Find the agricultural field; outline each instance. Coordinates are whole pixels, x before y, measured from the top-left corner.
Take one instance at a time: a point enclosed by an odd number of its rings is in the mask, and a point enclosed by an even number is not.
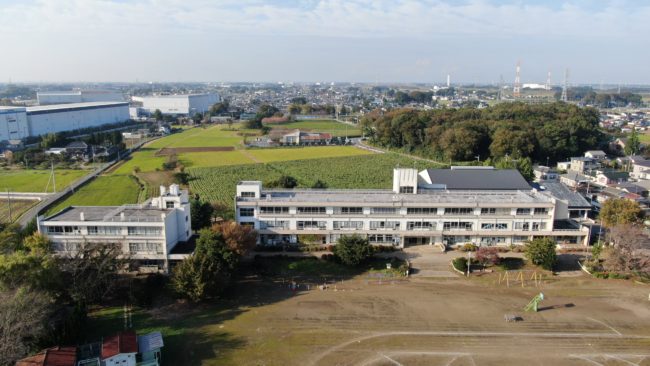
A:
[[[48,209],[47,214],[53,214],[69,206],[81,205],[96,206],[105,206],[127,204],[138,203],[144,195],[142,193],[143,189],[134,176],[128,175],[104,175],[96,178],[62,201]]]
[[[4,198],[0,200],[0,224],[8,223],[13,222],[18,218],[25,212],[38,203],[40,201],[34,200],[19,200],[11,199],[11,201]]]
[[[13,169],[11,170],[0,170],[0,191],[10,190],[16,192],[45,192],[51,172],[50,170],[35,170]],[[55,176],[57,192],[68,186],[73,182],[89,173],[89,170],[55,170]],[[51,181],[47,192],[52,192],[54,188]]]
[[[643,134],[639,134],[639,139],[641,143],[648,145],[650,144],[650,133],[641,133]]]
[[[215,168],[195,168],[187,170],[191,174],[190,188],[193,193],[198,193],[203,199],[232,206],[236,188],[236,183],[241,180],[262,180],[266,182],[274,180],[283,175],[290,175],[297,179],[300,187],[310,187],[318,180],[325,182],[329,188],[352,189],[350,188],[390,189],[392,182],[392,170],[397,166],[414,167],[418,169],[433,168],[433,164],[390,153],[308,160],[300,160],[262,164],[241,165]]]
[[[273,129],[299,129],[308,132],[314,132],[329,133],[333,136],[346,137],[356,137],[361,136],[361,130],[357,127],[353,126],[333,120],[307,120],[303,121],[295,121],[283,123],[271,123],[265,124]]]

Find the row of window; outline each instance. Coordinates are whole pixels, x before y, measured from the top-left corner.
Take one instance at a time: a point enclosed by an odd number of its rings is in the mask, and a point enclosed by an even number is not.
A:
[[[547,222],[514,222],[513,229],[519,231],[542,231],[547,229]],[[359,230],[363,229],[364,225],[363,221],[333,221],[333,230]],[[406,226],[406,230],[436,230],[437,224],[435,221],[407,221]],[[370,230],[399,230],[401,225],[399,221],[370,221]],[[443,222],[443,230],[447,231],[452,230],[473,230],[473,222],[452,221],[450,222]],[[311,229],[325,230],[327,226],[326,221],[297,221],[296,225],[298,230]],[[260,225],[262,229],[275,228],[289,229],[289,221],[281,220],[279,221],[261,221]],[[480,230],[509,230],[509,223],[481,223]]]
[[[123,235],[123,227],[115,226],[87,226],[87,235],[92,236],[118,236]],[[128,235],[133,236],[162,236],[162,227],[127,227]],[[82,235],[81,228],[77,226],[47,226],[47,234],[56,235]]]
[[[438,215],[438,208],[432,207],[414,207],[412,208],[407,208],[407,215]],[[337,215],[359,215],[363,214],[363,207],[334,207],[333,213]],[[548,215],[549,211],[548,208],[516,208],[516,215]],[[444,215],[474,215],[474,208],[452,207],[450,208],[444,208]],[[399,209],[392,207],[374,207],[370,209],[371,214],[390,215],[399,215]],[[295,211],[299,214],[326,214],[326,207],[297,207]],[[481,208],[481,215],[510,215],[512,211],[508,208]],[[261,214],[289,214],[289,207],[267,207],[263,206],[259,208]],[[240,216],[245,217],[250,217],[254,216],[254,208],[240,208]]]
[[[144,253],[153,254],[164,254],[163,248],[162,244],[158,243],[129,243],[129,253],[134,254]],[[65,243],[55,243],[55,250],[58,251],[70,252],[79,251],[81,243],[73,242],[67,242]]]

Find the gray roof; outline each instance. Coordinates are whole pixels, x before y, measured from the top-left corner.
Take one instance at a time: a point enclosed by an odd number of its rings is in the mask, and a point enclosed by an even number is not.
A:
[[[530,190],[531,187],[517,170],[511,169],[506,170],[488,169],[427,169],[428,174],[433,184],[444,184],[448,190]]]
[[[149,206],[131,205],[126,205],[122,206],[71,206],[43,220],[44,222],[60,221],[81,222],[81,212],[84,216],[84,222],[162,222],[161,214],[171,212],[173,209],[160,209]],[[124,221],[120,216],[124,212]]]
[[[161,332],[158,331],[138,336],[138,348],[140,353],[145,353],[154,351],[158,350],[164,346],[163,339]]]
[[[540,184],[540,188],[542,188],[544,192],[547,192],[556,198],[568,202],[568,208],[591,208],[590,203],[580,194],[576,192],[572,191],[565,185],[561,183],[557,182],[545,182],[542,184]]]

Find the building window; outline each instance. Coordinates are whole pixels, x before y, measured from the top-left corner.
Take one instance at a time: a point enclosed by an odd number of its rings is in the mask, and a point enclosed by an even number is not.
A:
[[[436,226],[436,222],[422,221],[408,221],[407,224],[407,230],[435,230]]]
[[[507,230],[508,228],[508,224],[506,223],[482,223],[481,225],[481,229],[484,230]]]
[[[513,242],[517,243],[521,243],[525,242],[529,240],[529,237],[527,236],[513,236]]]
[[[363,221],[334,221],[333,224],[333,229],[336,230],[346,229],[349,230],[356,230],[363,229]]]
[[[56,251],[60,251],[69,252],[78,251],[80,247],[80,243],[72,242],[65,242],[61,243],[55,243],[54,247]]]
[[[381,244],[385,244],[390,243],[388,244],[398,243],[399,241],[399,236],[397,235],[385,234],[373,234],[368,236],[368,240],[370,243]]]
[[[398,230],[400,227],[400,222],[398,221],[370,221],[370,229],[373,230]]]
[[[76,226],[48,226],[47,228],[47,232],[48,234],[57,235],[71,235],[80,234],[79,228]]]
[[[324,207],[298,207],[296,211],[300,214],[325,214],[326,212],[326,208]]]
[[[481,208],[481,215],[495,215],[497,211],[497,209],[495,208]]]
[[[436,215],[438,210],[437,208],[425,207],[419,207],[417,208],[407,208],[407,215]]]
[[[534,215],[548,215],[549,211],[548,208],[534,208]]]
[[[410,194],[414,193],[414,187],[410,186],[401,186],[399,189],[399,193],[403,193]]]
[[[278,207],[262,206],[259,208],[261,214],[288,214],[289,212],[289,207]]]
[[[171,209],[169,208],[174,208],[175,206],[175,202],[171,201],[166,201],[166,208]]]
[[[239,224],[243,227],[249,227],[253,228],[254,227],[254,223],[252,222],[243,222]]]
[[[472,230],[473,223],[469,222],[444,222],[443,225],[443,230]]]
[[[326,222],[324,221],[297,221],[297,229],[300,230],[322,230],[326,229]]]
[[[334,214],[349,215],[358,215],[363,214],[363,208],[361,207],[335,207],[334,210]]]
[[[131,236],[161,236],[162,231],[160,227],[143,227],[137,226],[139,227],[128,227],[128,235]]]
[[[398,214],[398,209],[394,207],[374,207],[372,208],[371,209],[371,213],[374,214],[389,215],[393,215]]]
[[[129,252],[132,254],[142,253],[157,254],[164,254],[162,250],[162,246],[158,243],[129,243]]]
[[[114,236],[121,235],[122,233],[122,229],[121,227],[109,226],[89,226],[87,227],[88,235],[93,236]]]
[[[516,215],[530,215],[531,213],[531,209],[529,208],[517,208],[516,213]]]
[[[445,208],[444,214],[447,215],[473,215],[473,208],[457,208],[451,207],[453,208]]]
[[[239,209],[240,215],[240,217],[253,217],[254,215],[254,208],[241,208]]]
[[[529,231],[530,229],[530,223],[526,222],[515,222],[514,225],[514,230],[525,231]]]
[[[545,230],[546,228],[546,222],[533,222],[532,225],[532,231],[538,231]]]
[[[241,197],[246,198],[255,198],[256,195],[255,192],[249,191],[245,191],[241,192]]]
[[[277,228],[288,229],[289,227],[289,221],[281,221],[272,220],[268,221],[261,221],[260,224],[261,229],[272,228]]]
[[[507,241],[505,237],[481,237],[480,244],[482,245],[489,246],[494,245],[503,244]]]

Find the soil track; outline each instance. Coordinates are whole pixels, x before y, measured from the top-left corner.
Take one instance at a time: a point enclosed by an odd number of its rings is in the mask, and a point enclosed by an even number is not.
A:
[[[153,156],[165,156],[182,153],[203,152],[214,152],[233,151],[235,147],[229,146],[222,146],[218,147],[188,147],[162,148],[157,151]]]

